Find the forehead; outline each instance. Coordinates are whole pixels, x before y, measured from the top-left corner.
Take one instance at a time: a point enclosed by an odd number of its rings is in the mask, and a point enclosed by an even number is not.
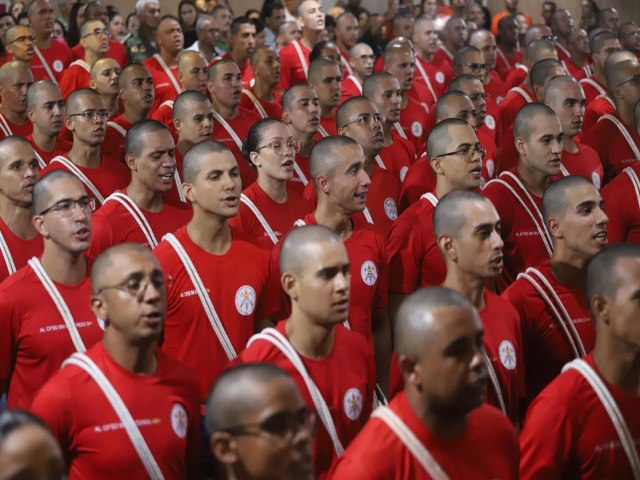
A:
[[[127,75],[129,80],[132,81],[135,79],[144,78],[144,79],[149,78],[151,78],[151,74],[147,71],[147,69],[141,66],[134,66],[134,67],[127,70]]]
[[[203,101],[203,102],[191,99],[187,99],[187,105],[186,103],[188,112],[187,113],[186,118],[192,117],[199,114],[208,113],[212,111],[212,106],[210,101]]]
[[[531,138],[532,140],[539,137],[550,134],[557,137],[561,132],[561,128],[558,119],[555,115],[537,114],[532,117],[531,122],[532,127],[531,130]]]
[[[269,48],[261,48],[259,51],[259,61],[264,61],[271,58],[272,59],[278,56],[277,52],[273,49]]]
[[[239,28],[237,34],[240,34],[253,31],[255,34],[256,29],[254,25],[251,23],[244,23],[239,26]]]
[[[348,14],[344,14],[340,20],[340,21],[337,26],[339,28],[344,28],[348,26],[353,26],[357,25],[357,19],[352,15]]]
[[[43,84],[45,85],[40,86],[38,90],[37,97],[38,101],[43,103],[60,100],[62,99],[62,95],[59,89],[53,85],[47,84]]]
[[[77,110],[82,110],[92,108],[97,109],[104,108],[104,101],[101,96],[97,95],[82,95],[77,97],[75,102]]]
[[[581,99],[585,98],[585,96],[582,88],[579,84],[571,82],[572,83],[563,83],[561,87],[558,92],[557,97],[561,102],[568,98],[572,98]]]
[[[307,266],[303,271],[303,276],[310,275],[315,275],[319,270],[338,267],[349,263],[347,251],[342,242],[335,242],[321,241],[305,245],[306,253],[305,257],[307,260],[306,264]]]
[[[227,151],[221,152],[209,152],[203,155],[202,156],[199,163],[200,169],[200,175],[212,170],[230,170],[235,167],[237,167],[237,161],[231,152]]]
[[[186,57],[185,58],[185,63],[188,67],[201,66],[205,66],[206,64],[205,60],[204,59],[200,54],[192,52],[185,53]]]
[[[399,81],[394,77],[385,77],[379,79],[375,84],[375,91],[379,93],[384,91],[391,90],[400,90]]]
[[[282,122],[278,122],[268,126],[264,131],[263,137],[266,138],[280,137],[285,138],[289,137],[289,131],[286,125]]]
[[[31,73],[29,69],[19,68],[15,68],[10,71],[9,76],[9,81],[13,83],[14,82],[25,82],[29,81],[32,77]]]
[[[105,26],[102,21],[98,20],[93,20],[86,23],[88,24],[87,28],[93,29],[100,28],[104,28]]]
[[[302,10],[303,14],[308,13],[312,10],[316,10],[320,8],[321,7],[319,3],[311,0],[312,1],[304,1],[302,4]]]
[[[318,97],[317,93],[313,87],[309,86],[301,86],[303,87],[298,87],[293,91],[294,97],[294,103],[300,102],[302,100],[310,100],[317,99]]]
[[[159,130],[157,131],[147,131],[142,133],[139,138],[143,145],[143,154],[159,149],[174,148],[174,142],[171,133],[167,130]]]
[[[50,199],[50,205],[64,198],[77,198],[86,195],[86,192],[82,183],[77,178],[60,178],[48,184],[46,190]]]
[[[32,158],[35,157],[34,150],[30,145],[25,143],[21,141],[16,141],[0,146],[0,164],[8,163],[15,160],[20,159]]]
[[[355,162],[364,162],[365,159],[363,151],[361,146],[358,144],[356,145],[344,145],[339,147],[335,150],[335,154],[338,159],[337,164],[339,167],[338,171],[343,170]]]
[[[464,55],[464,60],[474,63],[481,63],[483,60],[483,56],[481,52],[477,52],[471,51]]]
[[[144,7],[143,11],[148,12],[146,11],[159,9],[160,6],[158,2],[148,2]]]
[[[117,62],[113,59],[109,58],[105,58],[101,60],[100,59],[100,64],[98,64],[98,70],[100,73],[104,73],[115,68],[119,68],[119,66]]]
[[[113,278],[125,278],[136,272],[145,271],[160,270],[160,264],[151,251],[123,250],[112,252],[110,260],[105,276]]]
[[[340,76],[341,74],[341,69],[338,65],[334,64],[335,65],[325,65],[321,67],[320,71],[322,78]]]
[[[433,323],[433,327],[429,329],[429,333],[430,341],[434,341],[445,347],[450,343],[458,339],[466,337],[474,337],[483,330],[480,320],[476,312],[467,306],[446,306],[433,309],[431,314],[434,318]],[[435,349],[427,349],[438,355],[442,352]]]
[[[176,20],[172,19],[165,19],[159,24],[158,28],[158,32],[161,33],[166,33],[180,27],[180,25]]]
[[[565,196],[568,206],[567,213],[581,203],[591,201],[596,202],[600,202],[602,198],[595,187],[592,184],[583,184],[572,186],[566,189]]]
[[[620,287],[616,293],[615,297],[626,297],[625,293],[630,291],[633,292],[638,288],[638,283],[640,283],[640,259],[633,257],[625,257],[617,259],[615,266],[615,269],[619,282]]]
[[[491,202],[487,200],[473,200],[471,201],[467,201],[462,203],[461,207],[465,215],[465,226],[473,228],[475,226],[487,223],[495,223],[500,220],[499,216],[495,208]]]
[[[467,79],[463,79],[465,80],[460,81],[459,85],[463,92],[467,94],[472,93],[484,92],[483,85],[479,79],[475,80]]]
[[[455,110],[460,111],[467,109],[472,109],[474,108],[472,103],[468,96],[455,95],[447,98],[446,101],[446,105],[450,108]]]
[[[349,109],[348,111],[351,117],[356,117],[362,114],[369,113],[377,113],[378,109],[373,102],[364,100],[360,100],[348,105]]]
[[[239,66],[232,62],[228,62],[223,64],[216,67],[216,78],[222,77],[222,76],[230,74],[235,75],[240,74]]]
[[[449,127],[448,133],[451,138],[451,142],[447,145],[450,147],[457,147],[462,144],[474,144],[478,142],[478,138],[474,131],[470,126],[466,125],[454,125]]]

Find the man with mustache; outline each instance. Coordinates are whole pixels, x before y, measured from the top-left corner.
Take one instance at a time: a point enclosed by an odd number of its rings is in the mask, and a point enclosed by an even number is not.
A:
[[[429,287],[415,292],[402,303],[395,321],[394,328],[399,369],[404,379],[404,389],[387,406],[376,409],[360,434],[351,444],[332,471],[332,478],[381,478],[394,479],[417,478],[517,478],[518,448],[516,434],[508,419],[495,408],[484,403],[487,379],[483,342],[483,325],[477,311],[461,293],[442,287]]]
[[[91,264],[86,254],[91,238],[91,217],[96,201],[88,196],[81,182],[70,173],[56,170],[44,176],[33,186],[32,209],[34,226],[44,242],[42,256],[33,258],[23,267],[2,283],[0,301],[3,314],[0,320],[0,390],[7,393],[7,404],[9,408],[29,409],[37,392],[58,369],[65,358],[75,351],[83,352],[101,339],[103,329],[89,307],[90,289],[89,273]],[[33,168],[36,161],[32,155],[28,160]]]
[[[87,476],[97,480],[128,477],[135,478],[167,478],[185,480],[198,477],[200,450],[200,424],[198,389],[194,372],[158,349],[167,312],[167,291],[170,281],[161,269],[158,261],[148,249],[138,244],[127,243],[112,247],[96,259],[92,269],[89,296],[92,315],[105,325],[103,339],[82,355],[74,355],[66,360],[62,368],[41,390],[32,405],[33,411],[44,419],[61,445],[67,459],[70,478]]]
[[[69,143],[58,137],[62,129],[65,113],[65,104],[59,87],[49,80],[41,80],[31,85],[27,92],[27,115],[33,126],[33,133],[25,139],[33,146],[41,168],[44,168],[54,157],[66,154],[71,147]]]
[[[250,61],[251,70],[255,81],[253,85],[243,88],[240,105],[248,110],[252,110],[257,113],[262,118],[270,117],[280,120],[282,117],[282,108],[281,103],[282,95],[274,89],[280,78],[280,63],[278,54],[275,49],[267,47],[259,47],[251,54]]]
[[[35,38],[31,29],[26,26],[18,24],[8,29],[5,34],[5,46],[10,59],[11,60],[19,60],[29,64],[34,56],[34,52]]]
[[[15,135],[26,137],[32,133],[32,124],[27,115],[27,91],[29,87],[33,82],[33,77],[28,65],[21,61],[12,61],[4,64],[0,68],[0,138]]]

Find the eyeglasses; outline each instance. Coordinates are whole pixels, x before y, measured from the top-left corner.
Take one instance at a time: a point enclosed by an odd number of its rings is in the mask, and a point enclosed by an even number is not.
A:
[[[106,110],[98,110],[100,111],[93,110],[88,110],[83,112],[71,114],[68,114],[69,117],[80,116],[86,120],[95,121],[98,117],[101,121],[111,119],[111,113]]]
[[[316,413],[304,407],[294,413],[285,411],[273,414],[262,422],[254,424],[239,425],[222,429],[223,431],[235,436],[258,434],[262,432],[274,437],[280,438],[287,443],[291,443],[296,436],[302,431],[306,431],[313,435],[316,422]]]
[[[456,65],[459,66],[466,66],[470,68],[473,72],[478,72],[487,69],[487,65],[485,63],[481,64],[477,63],[464,63]]]
[[[30,36],[20,36],[9,42],[9,44],[18,43],[25,43],[28,41],[32,43],[36,41],[36,37],[32,35],[28,35]]]
[[[161,271],[157,270],[147,277],[141,273],[135,273],[131,275],[122,282],[115,285],[102,287],[96,292],[99,294],[105,290],[114,289],[122,291],[139,300],[143,298],[150,283],[157,291],[168,290],[172,287],[172,276],[165,276]]]
[[[104,35],[108,37],[110,36],[110,31],[106,28],[102,29],[95,29],[91,32],[83,36],[82,38],[86,38],[90,36],[99,36]]]
[[[359,126],[363,127],[368,126],[373,126],[374,123],[384,124],[386,121],[386,116],[382,114],[378,113],[372,114],[366,113],[359,116],[359,117],[354,120],[345,124],[342,128],[345,128],[350,125],[357,122]]]
[[[554,35],[546,35],[544,36],[543,36],[539,39],[546,41],[553,43],[554,43],[557,41],[558,37]]]
[[[476,152],[480,154],[482,160],[484,160],[486,155],[487,149],[481,146],[470,146],[466,145],[455,151],[446,153],[432,157],[433,159],[448,156],[458,155],[466,157],[472,157],[474,152]]]
[[[287,152],[292,150],[294,153],[298,153],[300,150],[301,143],[299,139],[291,137],[292,138],[287,139],[286,144],[283,140],[285,139],[275,139],[268,143],[262,146],[257,148],[256,151],[258,152],[262,149],[267,148],[272,149],[277,155],[284,156]]]
[[[77,200],[71,199],[64,199],[57,202],[52,206],[39,213],[39,215],[44,215],[52,211],[57,211],[61,218],[67,218],[72,216],[76,209],[76,205],[78,205],[83,209],[85,213],[90,213],[95,211],[96,205],[96,199],[86,196],[84,196]]]
[[[632,83],[635,86],[640,86],[640,75],[635,75],[629,79],[617,85],[616,88],[628,83]]]

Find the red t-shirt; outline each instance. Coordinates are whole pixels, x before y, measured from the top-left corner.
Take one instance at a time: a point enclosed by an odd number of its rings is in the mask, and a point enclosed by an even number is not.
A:
[[[294,40],[292,43],[281,49],[279,53],[280,59],[280,66],[281,70],[280,81],[276,88],[283,91],[287,89],[291,86],[297,83],[307,83],[307,74],[298,55],[298,51],[296,45],[299,47],[307,67],[309,66],[309,58],[311,50],[305,47],[303,43],[299,40]]]
[[[105,198],[114,192],[127,186],[131,179],[131,171],[121,162],[105,155],[102,155],[102,160],[100,166],[96,168],[89,168],[77,165],[76,166],[89,180],[96,188],[101,195]],[[41,177],[50,171],[63,169],[69,171],[62,163],[56,162],[51,162],[41,173]],[[88,195],[94,197],[93,192],[85,186]]]
[[[519,89],[523,90],[529,98],[525,98],[520,91],[517,91],[512,88],[503,99],[499,106],[499,124],[501,129],[500,138],[503,139],[506,135],[506,130],[514,124],[517,113],[526,104],[535,101],[535,95],[526,87],[522,84],[519,84]]]
[[[446,91],[447,85],[446,70],[438,68],[433,64],[426,61],[418,55],[416,55],[416,67],[414,81],[418,81],[427,86],[427,82],[424,77],[420,68],[421,66],[425,74],[426,74],[436,96],[438,99]],[[419,62],[420,67],[418,67]]]
[[[489,72],[489,78],[488,83],[483,85],[485,92],[496,104],[500,104],[507,93],[509,89],[505,83],[497,72],[493,70]]]
[[[381,150],[379,156],[387,170],[395,174],[402,183],[410,167],[416,161],[415,146],[408,140],[403,138],[392,128],[392,143]]]
[[[499,47],[497,47],[496,55],[496,59],[495,70],[502,79],[506,80],[509,71],[513,69],[516,65],[522,62],[522,54],[520,51],[516,50],[513,55],[508,55]]]
[[[214,120],[212,139],[223,143],[230,149],[237,161],[240,171],[243,187],[245,188],[257,180],[257,173],[249,164],[242,154],[241,150],[225,127],[219,122]],[[233,119],[224,119],[235,132],[238,138],[242,141],[247,138],[249,130],[253,124],[261,119],[255,112],[238,107],[238,115]]]
[[[210,254],[190,239],[185,226],[176,231],[175,235],[196,267],[216,311],[236,352],[241,352],[254,331],[254,325],[259,321],[265,319],[278,310],[278,295],[270,280],[270,252],[259,247],[246,235],[232,228],[233,241],[228,251],[221,255]],[[169,242],[162,241],[154,252],[161,264],[164,273],[173,276],[173,285],[168,293],[167,312],[162,349],[169,355],[184,362],[198,373],[201,399],[205,399],[212,384],[230,362],[206,315],[201,302],[182,262]]]
[[[15,135],[20,136],[26,138],[32,134],[33,128],[32,122],[28,119],[21,125],[16,124],[12,122],[4,115],[0,113],[0,139],[4,138],[10,135]],[[7,132],[5,130],[8,128]]]
[[[442,71],[445,76],[444,84],[448,86],[454,77],[453,68],[453,54],[450,52],[444,50],[444,47],[439,47],[435,52],[431,62],[430,63],[438,70]]]
[[[488,182],[482,193],[490,199],[498,212],[502,225],[502,231],[501,235],[504,242],[504,259],[503,278],[507,285],[513,282],[519,273],[524,271],[528,267],[538,265],[549,258],[549,254],[546,250],[538,229],[520,203],[509,189],[496,180]],[[538,223],[544,229],[544,224],[542,220],[542,198],[536,196],[527,191],[533,202],[532,203],[518,184],[504,172],[498,177],[512,187],[523,201]],[[516,168],[509,170],[516,178],[520,179]]]
[[[436,175],[431,166],[427,156],[424,153],[415,163],[411,165],[406,175],[401,187],[399,208],[400,212],[404,212],[409,206],[419,201],[421,196],[426,193],[434,190],[436,185],[437,179]]]
[[[0,219],[0,234],[4,239],[10,252],[16,271],[26,265],[28,260],[35,256],[40,256],[43,250],[44,245],[42,236],[38,234],[33,238],[29,240],[25,240],[18,237],[8,227],[2,219]],[[0,251],[0,282],[4,281],[9,275],[8,268],[4,256]]]
[[[420,154],[425,151],[428,130],[425,126],[429,124],[429,115],[424,106],[414,101],[411,97],[407,97],[408,102],[405,108],[401,110],[399,123],[408,139],[412,141],[416,149],[416,152]]]
[[[111,200],[97,210],[93,217],[91,246],[89,252],[94,258],[111,246],[122,243],[129,242],[139,243],[149,248],[153,247],[134,218],[124,206],[117,201]],[[189,222],[192,215],[191,210],[177,208],[166,203],[160,212],[152,212],[141,209],[140,210],[149,224],[157,242],[160,242],[164,235],[173,232]],[[126,195],[125,191],[120,192]]]
[[[403,391],[391,401],[389,407],[403,422],[426,448],[450,479],[455,480],[484,480],[489,478],[514,479],[518,478],[518,460],[519,454],[516,433],[506,417],[493,407],[482,405],[468,413],[466,430],[459,437],[445,439],[435,436],[414,412],[407,400],[406,395]],[[332,471],[332,478],[339,479],[378,480],[431,480],[431,476],[427,474],[416,458],[394,432],[380,419],[372,418],[339,460]]]
[[[589,104],[585,110],[585,113],[583,121],[582,132],[588,132],[598,121],[601,117],[607,114],[613,114],[616,110],[612,100],[606,94],[597,97]]]
[[[49,152],[47,152],[40,148],[36,143],[31,134],[25,138],[32,146],[34,150],[47,166],[51,159],[57,156],[66,156],[72,145],[57,137],[55,144],[54,149]]]
[[[526,395],[529,403],[551,381],[560,373],[562,366],[574,358],[570,344],[552,311],[534,287],[525,278],[519,278],[503,293],[503,297],[514,305],[520,316],[526,369]],[[549,259],[536,267],[548,281],[564,306],[582,342],[586,352],[591,352],[595,341],[595,330],[591,320],[588,302],[582,289],[571,289],[560,283],[552,272]]]
[[[435,98],[423,82],[418,82],[414,79],[411,89],[407,90],[405,93],[411,98],[417,102],[424,105],[427,110],[436,103],[437,98]]]
[[[61,364],[75,349],[62,317],[50,296],[30,266],[24,266],[0,285],[0,372],[0,379],[8,382],[7,404],[9,408],[29,409],[37,392],[59,368]],[[71,286],[53,282],[67,305],[75,322],[85,347],[89,348],[102,338],[103,330],[90,306],[91,288],[89,275],[78,284]]]
[[[124,118],[124,114],[120,114],[107,123],[106,130],[105,139],[101,146],[101,150],[109,157],[119,160],[124,164],[124,153],[126,133],[132,124]],[[119,125],[124,131],[125,135],[111,124]]]
[[[265,101],[256,95],[250,87],[249,89],[260,105],[266,114],[266,117],[274,118],[278,120],[282,119],[281,95],[278,91],[273,91],[274,99],[272,102]],[[262,118],[263,118],[257,107],[248,95],[243,91],[241,98],[240,106],[257,114]]]
[[[588,63],[583,67],[578,66],[570,58],[561,61],[562,66],[563,66],[570,76],[572,76],[579,81],[587,77],[590,71],[590,67]]]
[[[362,95],[362,85],[360,81],[353,75],[345,76],[342,82],[342,91],[341,104],[349,98]]]
[[[155,56],[151,56],[141,63],[149,70],[153,80],[155,95],[152,111],[159,107],[163,103],[168,100],[174,101],[177,96],[180,92],[176,88],[173,82],[180,86],[178,65],[168,66],[169,71],[173,78],[172,80],[168,72],[163,68],[158,60]]]
[[[334,330],[334,340],[331,352],[325,358],[311,359],[299,355],[307,372],[316,385],[327,405],[341,443],[346,448],[361,430],[371,414],[375,384],[375,376],[373,356],[371,349],[361,336],[349,331],[341,325],[335,325]],[[296,382],[309,409],[316,410],[304,380],[295,368],[276,346],[266,341],[262,340],[255,342],[240,355],[238,361],[243,363],[264,362],[273,363],[286,371]],[[314,464],[318,479],[328,478],[327,473],[336,458],[333,443],[319,418],[313,442]],[[285,320],[277,325],[277,330],[287,338]]]
[[[578,144],[578,152],[574,153],[563,150],[562,157],[562,162],[569,174],[582,176],[592,182],[597,189],[600,189],[603,183],[604,176],[602,164],[598,155],[593,148],[586,145]],[[564,175],[561,173],[558,177],[554,177],[554,181]]]
[[[506,86],[510,89],[514,87],[522,84],[525,80],[528,73],[528,68],[523,65],[517,65],[508,71],[505,81]]]
[[[75,60],[63,71],[59,84],[62,95],[65,99],[74,91],[81,88],[89,88],[91,83],[90,70],[90,66],[83,60]]]
[[[292,188],[288,188],[288,200],[283,203],[277,203],[261,188],[257,181],[247,188],[243,192],[256,206],[274,232],[279,241],[290,231],[294,228],[294,222],[303,217],[311,211],[312,207],[310,203]],[[238,214],[229,220],[230,225],[254,239],[257,244],[266,249],[272,249],[275,245],[254,213],[245,203],[241,202]]]
[[[332,115],[328,117],[320,117],[320,125],[321,129],[319,130],[322,136],[326,136],[325,133],[331,136],[337,135],[337,128],[335,119],[335,115]],[[324,132],[321,130],[324,129]]]
[[[40,49],[40,52],[44,58],[50,71],[53,75],[55,80],[59,82],[62,76],[63,71],[70,65],[73,60],[73,56],[68,46],[62,41],[54,39],[51,43],[50,47],[46,49]],[[42,80],[52,80],[42,63],[38,55],[34,54],[30,63],[30,67],[35,81]]]
[[[121,70],[125,68],[127,64],[126,50],[123,44],[119,41],[109,37],[109,48],[105,54],[105,57],[113,58],[117,61],[119,66]],[[71,49],[74,59],[84,59],[85,55],[85,50],[83,46],[79,43]]]
[[[602,403],[588,381],[578,371],[571,369],[556,378],[536,399],[529,409],[520,438],[520,447],[522,454],[520,461],[520,478],[552,480],[568,478],[586,480],[615,479],[632,479],[633,475],[630,465],[614,426]],[[640,435],[640,399],[621,390],[607,382],[599,372],[591,354],[585,359],[599,375],[619,408],[636,446]]]
[[[585,96],[586,104],[587,108],[598,96],[607,94],[607,87],[598,81],[594,75],[590,77],[581,79],[579,82],[583,89]]]
[[[149,118],[158,121],[164,125],[170,132],[174,140],[174,143],[178,143],[179,134],[178,133],[173,122],[173,112],[174,100],[167,100],[161,104],[154,110],[150,111]]]
[[[626,167],[640,161],[640,159],[634,152],[631,146],[624,137],[622,132],[614,122],[607,118],[603,117],[588,131],[583,140],[585,144],[590,146],[598,153],[604,169],[604,183],[610,181]],[[630,128],[622,118],[615,112],[609,114],[621,123],[622,127],[630,136],[636,151],[640,150],[640,136],[634,128]]]
[[[482,147],[486,148],[486,155],[484,160],[482,163],[482,178],[484,182],[487,182],[495,177],[497,173],[497,160],[498,156],[496,144],[494,139],[485,129],[477,129],[476,132],[478,139]]]
[[[498,145],[498,136],[501,129],[498,123],[500,118],[499,109],[498,105],[493,98],[486,96],[486,115],[485,119],[483,123],[479,128],[480,130],[484,130],[492,136]]]
[[[33,404],[33,411],[47,423],[62,448],[68,463],[70,480],[90,479],[103,480],[118,478],[149,478],[146,470],[118,416],[97,383],[84,370],[70,364],[57,373],[39,393]],[[160,351],[156,351],[157,367],[152,375],[140,375],[127,370],[114,361],[100,342],[87,352],[116,390],[133,418],[165,478],[178,479],[189,479],[187,471],[198,467],[200,454],[200,409],[197,384],[193,371]]]
[[[630,177],[625,171],[617,176],[602,189],[602,196],[605,201],[607,214],[609,218],[609,222],[607,226],[608,238],[609,243],[629,242],[630,243],[640,244],[640,198],[636,192]],[[635,163],[629,167],[635,172],[636,176],[640,177],[640,163]]]

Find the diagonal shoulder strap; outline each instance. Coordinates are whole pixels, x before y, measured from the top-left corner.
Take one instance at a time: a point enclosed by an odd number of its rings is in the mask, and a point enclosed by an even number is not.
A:
[[[63,165],[81,181],[91,192],[101,205],[104,203],[105,199],[94,184],[91,181],[74,163],[65,157],[61,156],[57,156],[52,159],[50,163],[60,163]]]
[[[636,195],[636,199],[638,203],[638,208],[640,208],[640,180],[637,175],[635,171],[631,167],[627,167],[623,170],[630,179]]]
[[[274,245],[278,243],[278,238],[266,219],[252,200],[244,194],[241,194],[240,201],[246,205],[253,213],[256,217],[271,240],[274,244]]]
[[[124,207],[134,219],[143,233],[151,250],[159,244],[151,227],[143,213],[131,198],[124,194],[119,192],[116,192],[106,198],[104,204],[110,201],[115,201]]]
[[[632,151],[636,158],[636,160],[640,160],[640,150],[633,139],[631,135],[625,126],[621,123],[619,119],[611,115],[607,114],[608,115],[604,115],[598,119],[598,122],[605,120],[605,119],[611,121],[619,130],[625,139]]]
[[[4,260],[7,268],[8,274],[11,275],[17,271],[14,261],[7,243],[1,231],[0,234],[0,254],[2,254]]]
[[[58,82],[50,67],[45,58],[38,47],[34,45],[34,52],[40,61],[47,74],[52,82],[56,85],[58,85]]]

